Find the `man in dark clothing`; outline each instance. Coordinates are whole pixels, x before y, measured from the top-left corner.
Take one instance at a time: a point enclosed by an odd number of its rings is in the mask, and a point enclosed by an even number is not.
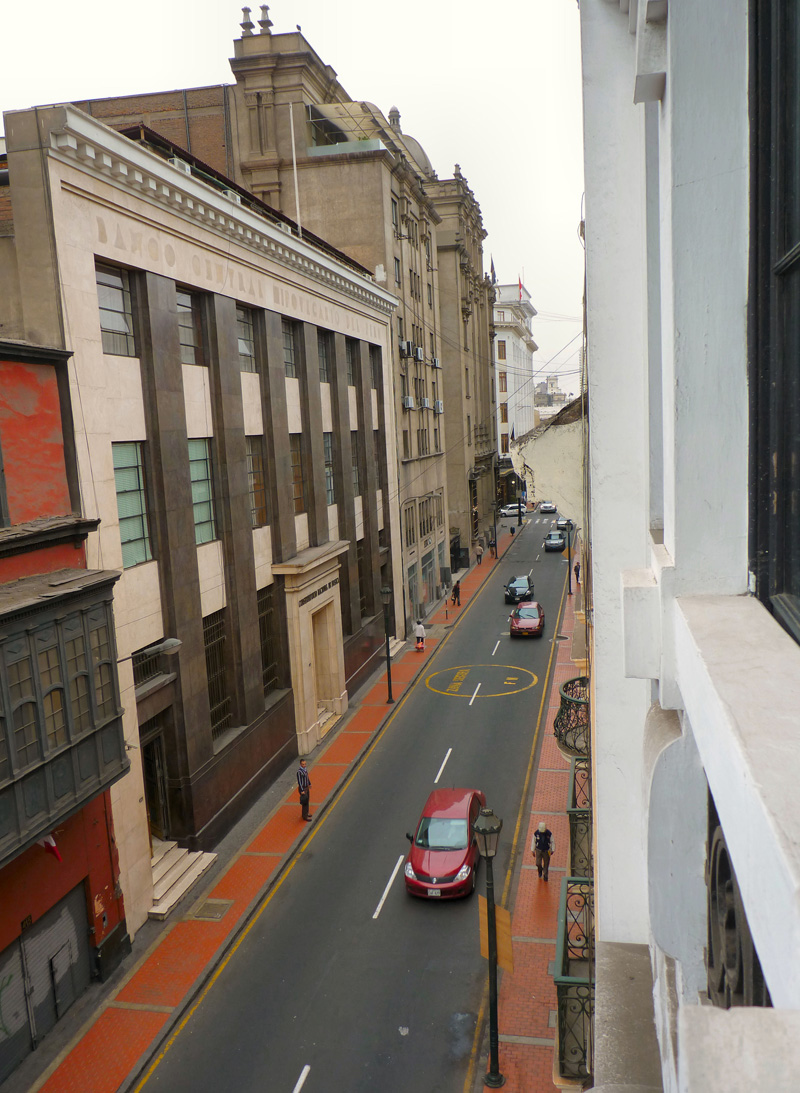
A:
[[[576,561],[573,567],[573,571],[575,576],[576,583],[579,584],[580,582],[580,568],[581,570],[580,562]]]
[[[554,839],[545,822],[541,821],[534,833],[532,849],[535,855],[535,859],[539,877],[548,881],[550,859],[555,849]]]
[[[311,784],[309,775],[306,768],[306,759],[300,759],[300,765],[296,772],[303,820],[309,821],[313,818],[309,811],[310,788]]]
[[[453,586],[451,599],[454,606],[456,605],[460,606],[460,581],[457,580]]]

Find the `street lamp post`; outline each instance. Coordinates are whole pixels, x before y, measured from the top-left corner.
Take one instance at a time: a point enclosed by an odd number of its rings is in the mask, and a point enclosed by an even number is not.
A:
[[[573,524],[571,520],[566,520],[567,541],[568,563],[568,595],[572,596],[572,583],[571,578],[572,574],[571,563],[571,535],[573,528]]]
[[[134,656],[149,657],[159,655],[172,656],[176,654],[182,645],[181,639],[169,637],[165,639],[161,642],[149,647],[140,650],[128,656],[118,659],[117,663],[122,663],[132,659]]]
[[[489,1072],[484,1076],[484,1084],[491,1088],[498,1088],[504,1085],[505,1079],[499,1070],[498,1050],[499,1046],[498,1022],[497,975],[497,942],[492,862],[496,852],[503,821],[495,815],[490,808],[483,808],[473,826],[473,831],[477,840],[479,852],[486,862],[486,885],[489,973],[489,1004],[490,1058]]]
[[[394,702],[392,694],[390,643],[389,607],[392,597],[392,589],[387,586],[383,586],[380,591],[381,598],[383,606],[385,631],[388,692],[387,702],[390,704]]]

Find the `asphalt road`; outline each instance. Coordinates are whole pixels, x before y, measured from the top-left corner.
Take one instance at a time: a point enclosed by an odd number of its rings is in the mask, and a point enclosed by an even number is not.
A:
[[[560,553],[545,554],[540,544],[552,521],[535,514],[429,663],[426,672],[410,690],[372,752],[333,805],[316,821],[309,841],[147,1083],[145,1091],[269,1093],[462,1093],[487,973],[479,951],[477,900],[442,902],[415,900],[405,893],[401,866],[378,911],[393,870],[409,847],[404,833],[413,829],[438,773],[440,786],[477,786],[505,824],[494,869],[497,901],[504,888],[541,699],[566,580],[566,560]],[[537,599],[544,604],[547,619],[543,639],[510,639],[502,587],[510,576],[532,571]],[[486,880],[481,866],[479,891]]]

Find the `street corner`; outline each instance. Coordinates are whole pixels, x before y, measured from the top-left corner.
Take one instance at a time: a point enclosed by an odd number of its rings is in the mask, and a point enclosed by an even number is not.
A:
[[[434,692],[448,697],[467,698],[471,702],[477,698],[491,698],[514,694],[530,689],[538,683],[539,677],[530,670],[514,666],[498,664],[476,664],[455,666],[432,673],[425,678],[426,688]]]

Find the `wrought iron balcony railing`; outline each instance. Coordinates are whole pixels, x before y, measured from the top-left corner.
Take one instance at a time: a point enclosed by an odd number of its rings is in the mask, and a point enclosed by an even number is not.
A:
[[[554,981],[556,987],[558,1011],[558,1030],[557,1053],[560,1077],[576,1080],[585,1080],[593,1075],[594,959],[594,898],[593,883],[589,878],[567,877],[562,880]]]
[[[589,677],[583,676],[566,681],[560,688],[561,704],[554,720],[553,729],[560,750],[568,757],[589,757],[590,748]]]
[[[572,760],[571,773],[571,787],[570,806],[567,810],[570,835],[570,857],[569,868],[572,876],[593,877],[592,850],[592,828],[590,768],[588,759],[576,758]]]

